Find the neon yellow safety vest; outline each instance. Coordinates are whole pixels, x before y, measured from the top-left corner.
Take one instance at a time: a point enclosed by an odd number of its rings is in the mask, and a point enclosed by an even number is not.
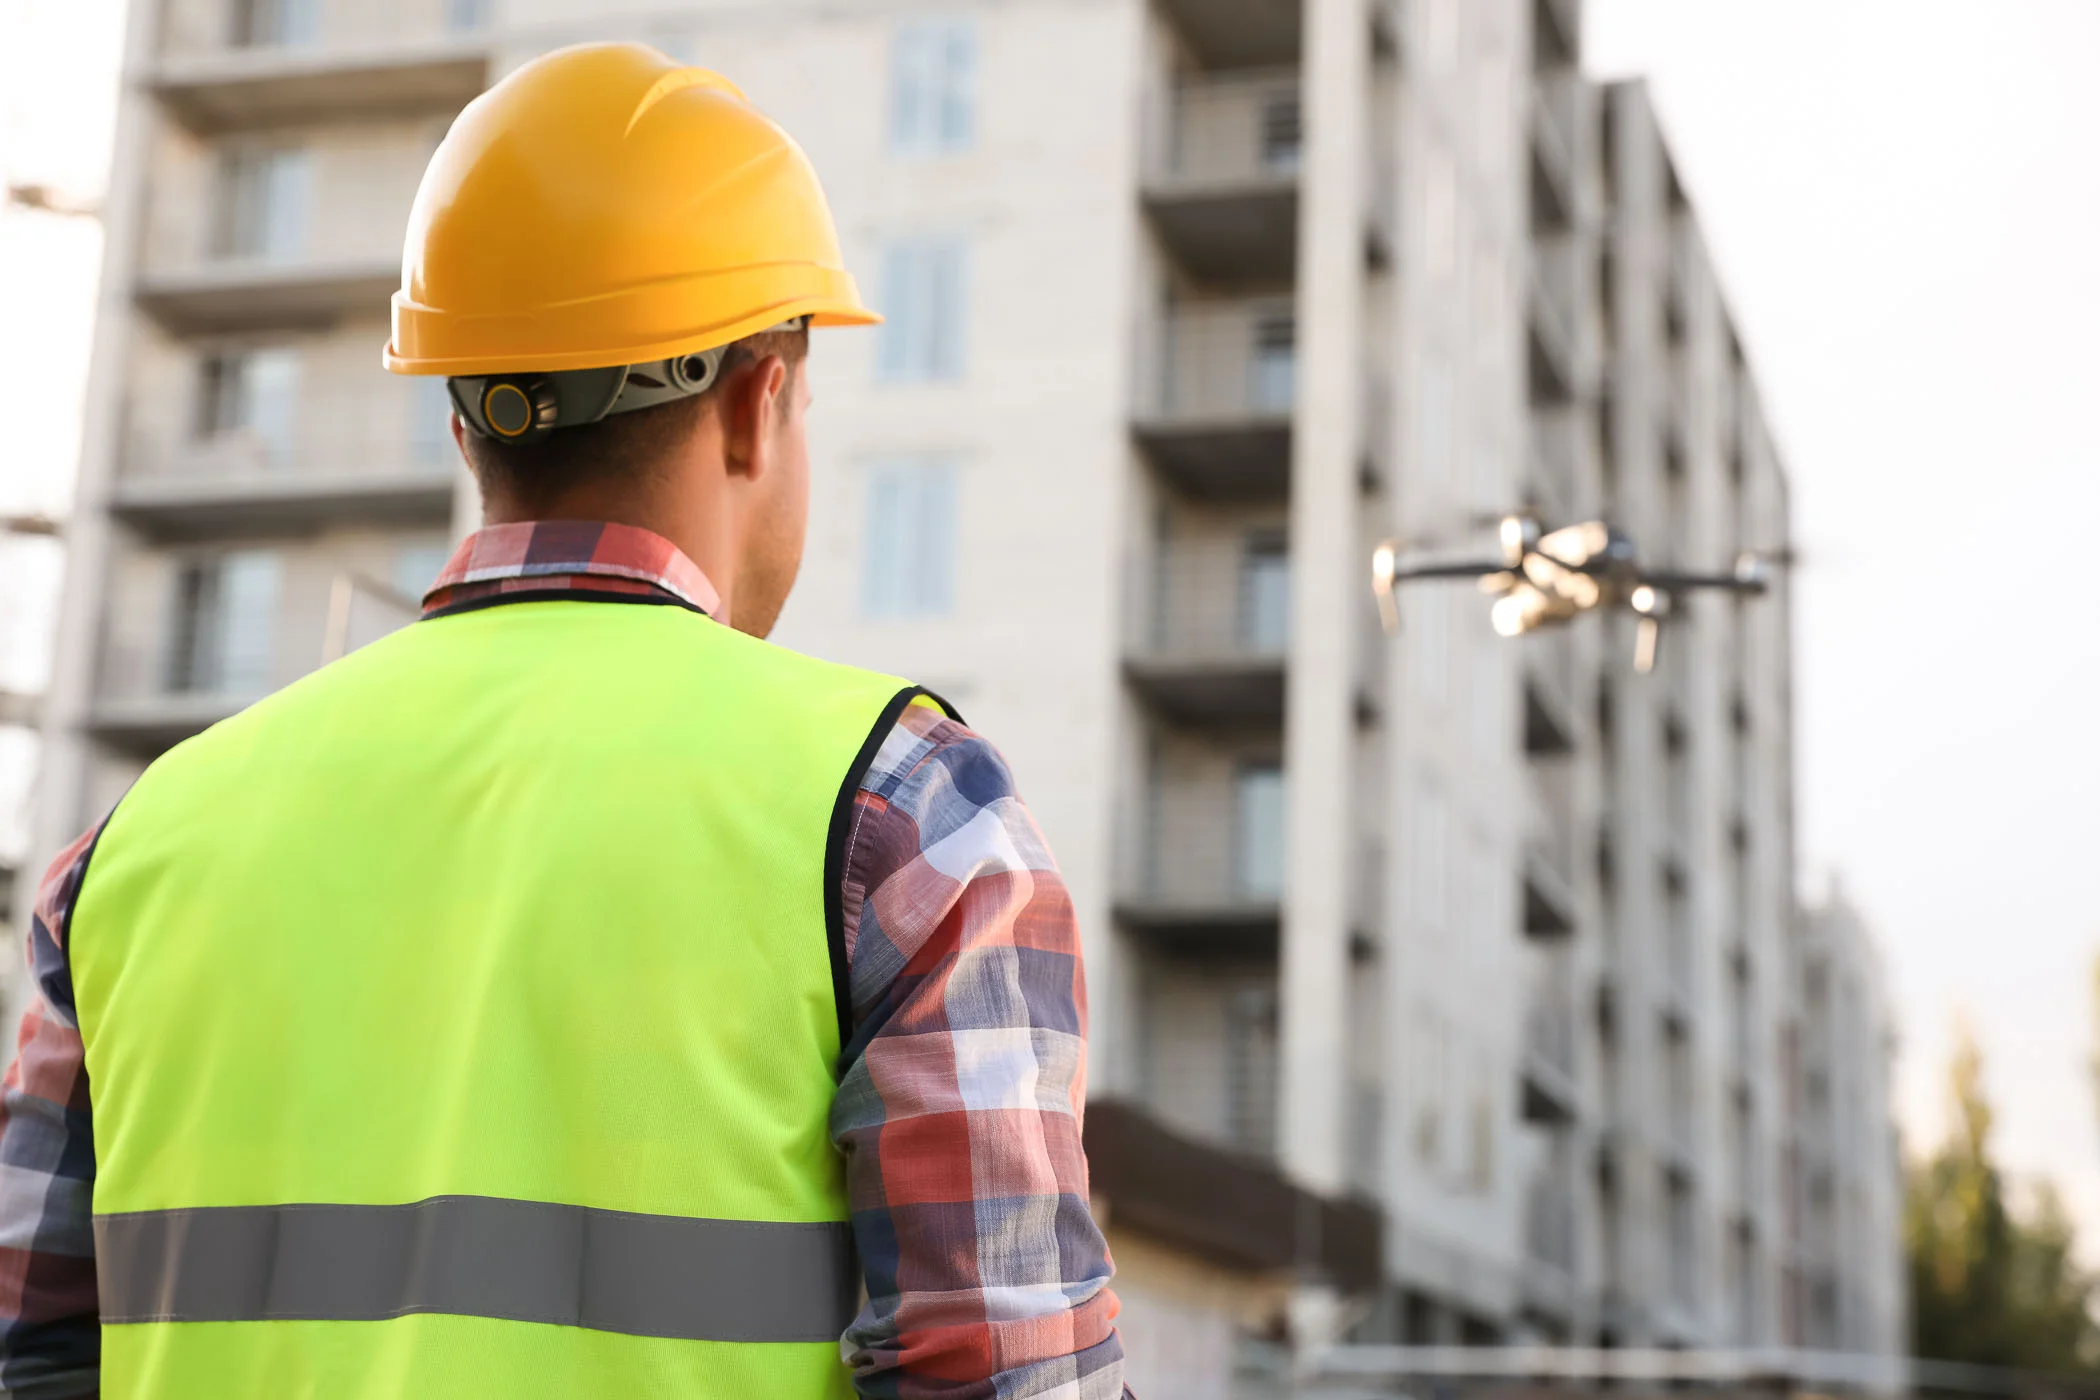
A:
[[[166,754],[124,799],[93,851],[68,946],[95,1112],[95,1201],[105,1397],[657,1397],[785,1400],[852,1395],[838,1345],[858,1296],[841,1159],[828,1138],[844,992],[834,851],[860,777],[901,709],[924,692],[757,642],[678,606],[570,599],[511,602],[411,625]]]

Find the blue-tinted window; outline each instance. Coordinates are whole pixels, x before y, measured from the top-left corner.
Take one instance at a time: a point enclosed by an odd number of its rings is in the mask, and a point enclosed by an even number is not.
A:
[[[892,51],[891,137],[893,150],[900,155],[927,156],[954,153],[971,147],[975,132],[976,40],[974,25],[965,19],[923,19],[906,22],[897,29]]]
[[[960,379],[963,372],[968,306],[968,247],[961,239],[942,237],[923,237],[897,241],[886,250],[882,267],[881,310],[886,319],[881,328],[877,354],[877,377],[888,382],[916,382]]]
[[[958,473],[953,462],[938,457],[878,461],[868,467],[862,585],[862,611],[870,617],[899,618],[943,616],[953,611],[956,573]]]

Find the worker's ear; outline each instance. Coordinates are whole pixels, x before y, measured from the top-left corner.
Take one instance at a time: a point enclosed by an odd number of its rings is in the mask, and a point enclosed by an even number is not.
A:
[[[779,355],[768,355],[748,365],[723,388],[721,404],[725,417],[724,456],[729,473],[758,480],[772,467],[786,406],[783,396],[789,391],[789,377],[785,360]]]

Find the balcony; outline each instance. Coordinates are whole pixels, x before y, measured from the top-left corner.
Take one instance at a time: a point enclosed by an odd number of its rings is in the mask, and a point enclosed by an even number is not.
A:
[[[1662,1012],[1666,1023],[1679,1035],[1687,1035],[1698,1011],[1697,980],[1692,933],[1683,899],[1666,900],[1665,942],[1660,993]]]
[[[479,0],[176,0],[167,10],[163,52],[149,86],[179,122],[199,133],[401,114],[456,111],[480,92],[490,79],[486,4]]]
[[[1569,633],[1563,630],[1545,632],[1526,639],[1527,649],[1523,659],[1524,735],[1526,753],[1535,760],[1555,760],[1573,753],[1578,743],[1579,725],[1573,650]],[[1568,819],[1573,820],[1572,800],[1566,804]]]
[[[340,535],[324,544],[131,554],[116,560],[112,587],[132,605],[111,615],[87,728],[111,749],[148,759],[330,660],[414,620],[414,597],[437,571],[447,549],[441,532],[408,537]]]
[[[1595,286],[1589,242],[1571,234],[1533,239],[1529,293],[1530,391],[1534,407],[1566,404],[1589,399],[1597,390],[1602,352],[1602,335],[1595,302]]]
[[[1295,273],[1301,133],[1298,78],[1293,71],[1196,77],[1174,87],[1144,184],[1143,202],[1160,240],[1185,271],[1199,280],[1217,283],[1287,282]]]
[[[1198,58],[1208,67],[1225,69],[1296,63],[1300,55],[1303,21],[1300,0],[1159,0],[1159,7]]]
[[[459,456],[449,434],[450,406],[437,379],[386,383],[360,391],[307,394],[276,424],[248,425],[205,434],[165,433],[137,423],[131,430],[111,504],[112,513],[151,539],[167,540],[295,532],[346,523],[447,526],[453,510]]]
[[[1111,1098],[1088,1105],[1084,1144],[1094,1193],[1108,1202],[1112,1228],[1129,1227],[1214,1262],[1265,1277],[1280,1277],[1301,1269],[1346,1291],[1363,1292],[1376,1286],[1382,1274],[1383,1215],[1375,1207],[1354,1199],[1318,1196],[1294,1185],[1274,1167],[1223,1152],[1167,1128],[1145,1110]]]
[[[1529,1266],[1523,1272],[1523,1285],[1528,1306],[1565,1318],[1574,1308],[1577,1224],[1575,1198],[1564,1171],[1548,1162],[1526,1187],[1524,1230],[1525,1255]]]
[[[1533,988],[1525,1019],[1521,1081],[1523,1114],[1526,1122],[1559,1128],[1573,1122],[1578,1111],[1576,1056],[1576,1024],[1573,1002],[1563,985],[1567,973],[1556,963],[1549,963]]]
[[[1538,940],[1556,940],[1572,935],[1576,926],[1574,883],[1579,827],[1572,788],[1573,774],[1566,763],[1550,761],[1525,765],[1530,793],[1529,829],[1523,848],[1521,871],[1521,903],[1524,934]]]
[[[1272,760],[1248,760],[1208,746],[1170,746],[1161,756],[1145,797],[1144,835],[1121,873],[1115,914],[1126,929],[1159,952],[1171,955],[1273,958],[1278,946],[1280,904],[1283,895],[1285,802],[1282,769]]]
[[[1578,0],[1534,0],[1535,65],[1542,71],[1571,66],[1580,62],[1580,17]]]
[[[400,269],[397,261],[281,262],[244,258],[141,274],[135,288],[138,304],[172,335],[195,335],[263,329],[324,328],[351,316],[386,317],[392,292],[400,286]]]
[[[1133,436],[1160,475],[1193,499],[1285,501],[1289,492],[1293,408],[1296,394],[1296,333],[1294,308],[1287,298],[1188,303],[1169,311],[1158,328],[1155,344],[1141,362],[1143,373],[1134,408]]]
[[[432,121],[413,119],[201,142],[171,135],[159,140],[133,292],[141,309],[172,334],[183,336],[272,328],[325,327],[345,318],[369,319],[382,328],[400,275],[399,238],[439,128]]]
[[[1175,723],[1196,728],[1275,728],[1282,723],[1290,616],[1289,561],[1280,532],[1265,529],[1242,537],[1225,535],[1163,547],[1151,569],[1150,605],[1128,642],[1125,676],[1156,714]]]
[[[1536,233],[1564,233],[1579,230],[1584,224],[1583,168],[1589,144],[1585,138],[1590,109],[1585,78],[1571,69],[1543,73],[1534,78],[1531,103],[1532,159],[1531,180],[1532,228]]]

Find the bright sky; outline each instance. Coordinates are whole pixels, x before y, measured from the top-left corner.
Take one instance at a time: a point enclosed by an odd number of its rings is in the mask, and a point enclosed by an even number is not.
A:
[[[1607,75],[1646,74],[1730,293],[1795,482],[1796,533],[1806,555],[1797,613],[1801,816],[1811,889],[1836,870],[1879,930],[1906,1032],[1900,1108],[1914,1138],[1935,1130],[1951,1024],[1962,1013],[1977,1027],[2001,1113],[2003,1154],[2016,1167],[2055,1174],[2081,1208],[2088,1256],[2100,1255],[2100,1113],[2085,1075],[2093,960],[2100,947],[2097,708],[2100,635],[2084,606],[2093,585],[2083,535],[2100,517],[2100,91],[2100,7],[2089,0],[1588,0],[1590,66]]]
[[[80,407],[91,335],[101,241],[97,222],[18,210],[0,199],[0,417],[7,425],[0,447],[0,513],[65,511],[79,442]],[[0,186],[41,182],[68,194],[95,196],[103,189],[111,145],[123,8],[116,0],[0,0]],[[0,536],[0,690],[38,690],[48,667],[50,618],[55,608],[61,560],[52,543]],[[18,858],[23,850],[32,740],[20,730],[0,730],[0,858]]]
[[[1905,1029],[1902,1112],[1914,1132],[1931,1131],[1952,1018],[1967,1014],[1984,1040],[2010,1162],[2069,1186],[2100,1248],[2100,1116],[2085,1078],[2091,962],[2100,945],[2100,859],[2094,858],[2100,634],[2084,609],[2090,563],[2081,537],[2100,520],[2100,130],[2100,6],[2089,0],[1588,0],[1591,66],[1608,75],[1646,73],[1731,294],[1793,474],[1804,567],[1799,598],[1801,813],[1810,880],[1837,870],[1881,933]],[[9,422],[0,467],[0,508],[62,508],[70,482],[100,240],[92,224],[0,212],[0,406]],[[0,177],[99,193],[109,146],[120,22],[115,0],[0,0]],[[36,625],[56,581],[47,550],[0,544],[0,687],[34,681],[45,661]],[[24,754],[0,736],[0,853],[13,847]]]

